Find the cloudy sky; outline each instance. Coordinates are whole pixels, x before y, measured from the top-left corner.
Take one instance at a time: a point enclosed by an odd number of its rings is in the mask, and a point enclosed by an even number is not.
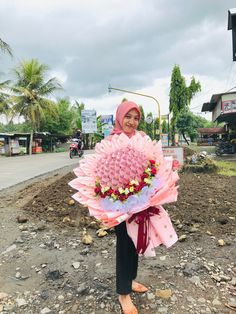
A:
[[[10,77],[12,68],[22,60],[36,58],[42,63],[49,65],[50,69],[49,75],[58,77],[65,89],[58,96],[69,96],[72,102],[76,100],[85,103],[87,109],[96,109],[99,114],[105,114],[114,113],[115,108],[124,97],[142,104],[146,112],[151,111],[157,116],[157,109],[154,101],[147,98],[114,91],[108,94],[108,85],[118,88],[151,95],[158,99],[161,106],[161,114],[168,114],[170,78],[174,64],[178,64],[188,83],[192,75],[202,84],[202,92],[197,95],[191,103],[192,112],[199,113],[203,102],[209,101],[212,94],[220,92],[225,92],[236,85],[236,62],[232,62],[232,32],[227,30],[228,16],[228,9],[236,7],[236,0],[90,0],[0,0],[0,37],[11,46],[14,54],[14,60],[1,52],[0,57],[0,68],[1,74],[0,81]],[[201,116],[210,118],[209,114]]]

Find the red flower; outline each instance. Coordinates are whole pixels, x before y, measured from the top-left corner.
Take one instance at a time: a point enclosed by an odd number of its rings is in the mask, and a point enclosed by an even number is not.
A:
[[[111,188],[105,193],[107,197],[107,194],[109,196],[115,191]]]
[[[101,190],[101,187],[97,186],[94,190],[96,194],[100,194]]]
[[[154,175],[158,172],[157,171],[156,168],[152,167],[154,168],[151,168],[151,174]]]
[[[141,180],[145,180],[144,179],[149,177],[150,176],[146,173],[143,173],[141,177]]]
[[[151,165],[155,165],[156,161],[155,163],[155,160],[149,160],[149,161]]]
[[[121,202],[127,199],[129,197],[127,195],[123,194],[122,193],[119,197],[119,199]]]

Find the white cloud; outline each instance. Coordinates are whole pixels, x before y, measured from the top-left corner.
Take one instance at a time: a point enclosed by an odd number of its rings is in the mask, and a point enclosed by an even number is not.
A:
[[[171,72],[174,64],[179,64],[183,74],[187,79],[193,75],[200,80],[202,87],[202,92],[197,95],[192,103],[192,107],[198,106],[195,112],[200,112],[202,103],[208,101],[213,93],[222,92],[234,85],[236,69],[232,62],[231,31],[227,31],[227,10],[235,6],[235,0],[188,0],[151,0],[147,1],[139,0],[59,0],[36,0],[32,1],[24,0],[1,0],[0,4],[1,38],[10,44],[16,59],[12,60],[7,56],[0,53],[1,71],[5,71],[8,78],[10,69],[23,59],[38,58],[40,62],[48,64],[50,68],[49,74],[56,76],[64,85],[64,96],[83,101],[88,108],[95,107],[99,113],[109,113],[115,110],[115,106],[125,97],[132,99],[143,105],[147,111],[152,111],[156,114],[155,102],[150,99],[114,92],[107,94],[108,83],[115,87],[152,95],[160,101],[162,115],[168,112],[168,98]]]

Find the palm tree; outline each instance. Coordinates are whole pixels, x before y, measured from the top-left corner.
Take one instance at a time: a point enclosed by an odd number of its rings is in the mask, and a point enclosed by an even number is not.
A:
[[[0,115],[2,114],[6,115],[6,118],[8,115],[10,110],[9,101],[8,103],[9,95],[7,92],[8,87],[10,82],[10,80],[6,80],[8,81],[0,82]]]
[[[7,118],[9,113],[10,108],[8,103],[7,101],[9,96],[6,91],[10,82],[10,80],[6,80],[8,81],[0,82],[0,115],[3,114],[5,114]],[[12,51],[9,45],[0,38],[0,50],[4,52],[4,53],[7,52],[11,57],[13,56]]]
[[[12,51],[10,46],[0,38],[0,51],[1,49],[4,53],[6,52],[11,56],[13,56]]]
[[[23,116],[26,122],[29,122],[31,126],[31,130],[30,153],[31,151],[31,142],[33,137],[33,133],[39,128],[41,119],[44,117],[44,111],[46,110],[53,113],[54,111],[54,102],[49,98],[57,89],[61,89],[61,85],[59,83],[56,78],[52,78],[45,82],[45,75],[48,70],[48,66],[44,64],[39,63],[38,59],[33,59],[28,61],[26,60],[21,62],[20,65],[13,70],[16,77],[16,81],[12,87],[12,91],[14,95],[10,97],[13,104],[12,110],[16,115]]]

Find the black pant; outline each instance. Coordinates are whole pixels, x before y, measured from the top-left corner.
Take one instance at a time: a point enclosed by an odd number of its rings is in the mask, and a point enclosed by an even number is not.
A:
[[[127,232],[126,226],[126,222],[124,222],[115,227],[117,239],[116,256],[116,285],[117,293],[123,295],[130,294],[132,290],[132,280],[136,279],[137,274],[138,264],[138,256],[137,252],[133,242],[129,236]]]

